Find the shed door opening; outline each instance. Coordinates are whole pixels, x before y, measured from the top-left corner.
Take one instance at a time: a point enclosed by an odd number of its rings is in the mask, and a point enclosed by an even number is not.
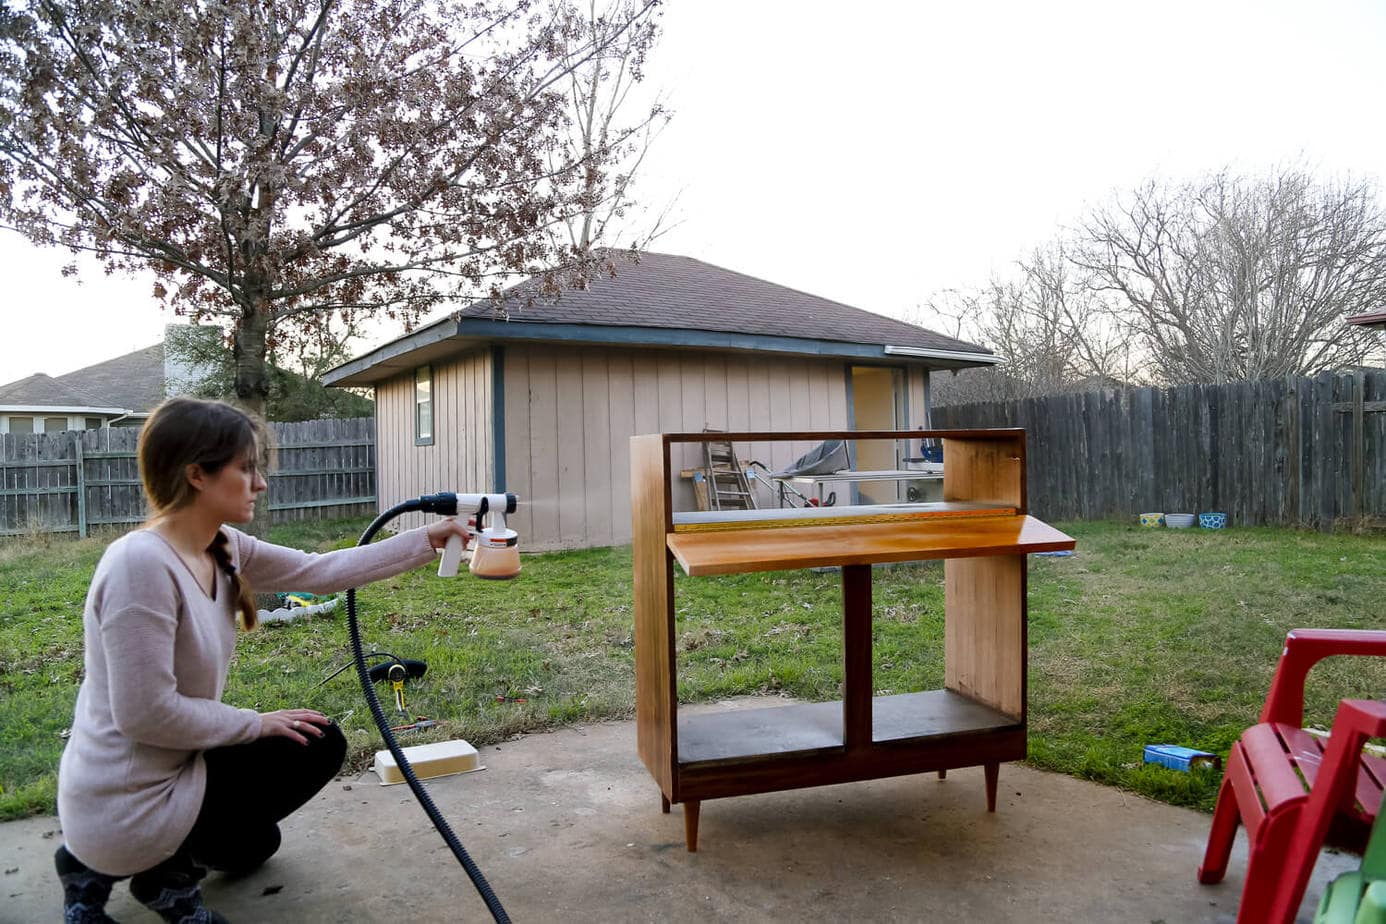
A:
[[[894,430],[903,428],[905,419],[905,379],[901,368],[858,366],[851,369],[853,390],[852,397],[854,430]],[[893,471],[901,468],[897,443],[888,441],[857,441],[854,457],[856,469],[862,471]],[[857,485],[858,503],[895,503],[898,498],[897,482],[863,482]]]

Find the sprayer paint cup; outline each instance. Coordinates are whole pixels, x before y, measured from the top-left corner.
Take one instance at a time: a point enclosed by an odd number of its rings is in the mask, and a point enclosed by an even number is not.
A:
[[[519,574],[521,567],[518,551],[518,535],[513,529],[488,527],[481,531],[473,548],[469,569],[477,577],[500,580],[514,578]]]

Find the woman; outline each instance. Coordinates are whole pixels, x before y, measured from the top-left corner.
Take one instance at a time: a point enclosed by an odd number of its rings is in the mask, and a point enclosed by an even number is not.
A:
[[[269,544],[222,524],[249,521],[266,483],[258,468],[257,428],[247,414],[222,403],[177,398],[158,406],[145,424],[139,443],[139,465],[152,519],[108,547],[95,572],[84,609],[85,671],[59,773],[58,806],[65,842],[54,857],[64,889],[65,922],[110,921],[103,909],[115,881],[130,876],[132,895],[170,922],[216,922],[224,920],[204,906],[198,884],[207,867],[243,873],[265,861],[280,846],[277,822],[309,800],[341,767],[347,743],[332,719],[310,708],[260,712],[221,703],[239,617],[248,630],[257,624],[251,588],[331,592],[385,578],[422,565],[454,534],[467,537],[459,523],[449,518],[368,546],[315,555]]]

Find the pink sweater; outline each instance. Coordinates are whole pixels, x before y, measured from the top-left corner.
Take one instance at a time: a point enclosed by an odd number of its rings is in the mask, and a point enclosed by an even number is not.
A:
[[[151,530],[137,530],[111,543],[96,569],[84,611],[85,675],[78,694],[72,728],[59,769],[58,804],[64,838],[69,850],[89,867],[110,875],[131,875],[171,857],[190,831],[202,804],[205,787],[204,749],[253,741],[260,735],[259,712],[220,702],[236,640],[235,601],[228,576],[218,569],[214,596],[210,598],[169,544]],[[365,547],[314,555],[267,543],[226,526],[232,563],[258,593],[289,589],[324,594],[388,577],[424,564],[435,556],[422,527]]]

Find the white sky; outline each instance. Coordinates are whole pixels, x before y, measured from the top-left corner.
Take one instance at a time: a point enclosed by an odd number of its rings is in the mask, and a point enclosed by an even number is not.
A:
[[[782,0],[670,0],[646,82],[666,90],[676,115],[648,161],[641,186],[645,200],[660,204],[678,192],[678,225],[652,249],[691,256],[883,314],[905,315],[940,288],[978,284],[1115,189],[1129,188],[1150,175],[1183,176],[1228,165],[1249,170],[1301,158],[1323,173],[1386,178],[1386,69],[1386,4],[1374,2],[1099,2],[855,3]],[[89,266],[79,282],[59,276],[65,253],[36,250],[10,232],[0,232],[4,307],[0,329],[0,384],[40,371],[56,375],[156,342],[170,320],[149,297],[150,279],[108,278]],[[382,328],[377,343],[402,333]]]

